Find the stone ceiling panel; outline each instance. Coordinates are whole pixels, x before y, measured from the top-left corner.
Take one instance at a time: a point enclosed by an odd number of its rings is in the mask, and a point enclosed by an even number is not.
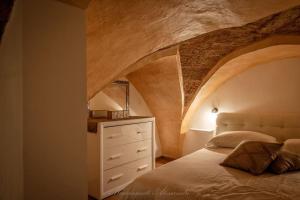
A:
[[[121,73],[129,66],[148,55],[159,50],[179,43],[186,40],[215,30],[244,25],[275,13],[292,7],[300,4],[300,0],[225,0],[205,0],[201,1],[197,0],[147,0],[143,1],[137,0],[92,0],[89,5],[86,11],[87,17],[87,63],[88,97],[89,99]]]
[[[179,48],[183,79],[183,83],[185,98],[185,105],[187,110],[201,86],[209,79],[209,76],[213,74],[213,69],[220,60],[232,52],[272,36],[300,35],[300,6],[270,16],[249,24],[239,27],[228,28],[207,33],[191,39],[180,44]]]

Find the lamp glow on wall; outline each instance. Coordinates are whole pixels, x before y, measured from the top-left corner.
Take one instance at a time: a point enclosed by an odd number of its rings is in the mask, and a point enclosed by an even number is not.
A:
[[[195,115],[193,121],[194,119],[193,123],[194,123],[196,127],[191,126],[191,130],[197,130],[206,131],[210,132],[215,131],[216,127],[216,120],[219,112],[219,108],[217,106],[211,105],[204,105],[204,106],[199,109],[201,109],[200,112],[196,113],[199,115]]]
[[[217,107],[213,107],[210,113],[208,113],[208,117],[209,125],[210,123],[212,127],[211,127],[213,131],[216,127],[216,121],[218,113],[218,111],[219,111]]]

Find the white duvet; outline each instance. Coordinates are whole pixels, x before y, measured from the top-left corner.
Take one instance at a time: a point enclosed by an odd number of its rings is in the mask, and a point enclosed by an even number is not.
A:
[[[255,176],[240,170],[220,166],[219,164],[231,150],[229,149],[221,149],[213,150],[203,149],[169,163],[158,168],[153,171],[138,178],[132,183],[119,195],[121,200],[146,200],[150,199],[161,200],[187,200],[191,199],[208,200],[300,200],[300,172],[292,172],[279,175],[268,173],[259,176]]]

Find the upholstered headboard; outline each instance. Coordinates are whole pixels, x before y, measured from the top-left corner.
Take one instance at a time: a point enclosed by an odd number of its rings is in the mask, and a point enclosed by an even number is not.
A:
[[[221,133],[225,131],[233,131],[244,130],[261,132],[275,137],[279,140],[282,141],[293,138],[300,138],[300,114],[278,114],[274,115],[266,114],[249,114],[227,113],[220,113],[217,118],[217,122],[216,133],[217,134]]]

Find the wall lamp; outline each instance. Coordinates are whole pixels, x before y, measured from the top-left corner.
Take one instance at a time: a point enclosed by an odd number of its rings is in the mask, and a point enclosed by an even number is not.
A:
[[[218,113],[218,108],[214,107],[211,111],[213,113]]]

